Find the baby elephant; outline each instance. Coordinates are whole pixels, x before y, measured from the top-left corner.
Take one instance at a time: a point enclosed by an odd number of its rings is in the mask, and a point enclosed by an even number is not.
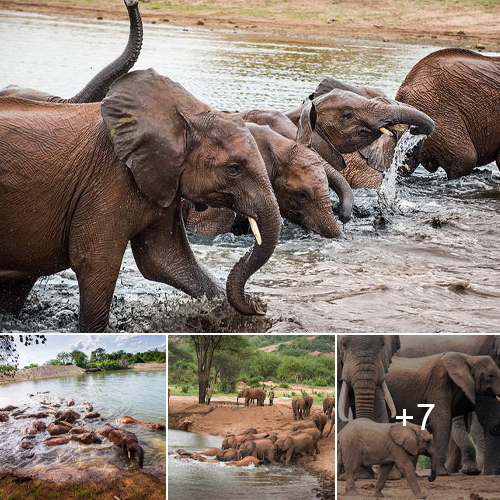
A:
[[[135,456],[137,452],[137,459],[139,467],[143,468],[143,463],[144,453],[142,447],[138,444],[138,440],[135,434],[110,425],[111,424],[107,424],[97,431],[102,435],[122,449],[129,459]]]
[[[373,496],[383,498],[382,489],[395,463],[406,478],[416,498],[427,498],[422,494],[417,481],[415,471],[416,461],[419,455],[424,454],[431,457],[432,465],[431,475],[427,480],[434,481],[436,474],[437,457],[432,437],[427,430],[423,430],[418,426],[407,422],[405,427],[402,423],[378,423],[361,417],[350,422],[338,433],[338,468],[344,467],[346,475],[346,494],[352,495],[357,493],[355,486],[355,472],[361,467],[369,467],[375,465],[381,465]]]

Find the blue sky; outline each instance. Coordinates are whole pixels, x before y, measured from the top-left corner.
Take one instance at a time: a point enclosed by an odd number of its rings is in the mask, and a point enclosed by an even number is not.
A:
[[[64,335],[46,334],[47,341],[45,345],[34,345],[27,347],[19,344],[18,336],[14,335],[19,356],[19,367],[23,367],[35,362],[40,365],[51,359],[54,359],[59,352],[66,351],[71,351],[75,349],[82,351],[88,355],[94,350],[99,347],[103,348],[108,352],[113,352],[121,349],[132,353],[141,352],[156,348],[162,351],[166,351],[166,335]]]

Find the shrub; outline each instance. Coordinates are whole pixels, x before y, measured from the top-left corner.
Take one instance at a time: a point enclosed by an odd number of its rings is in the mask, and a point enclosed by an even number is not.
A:
[[[280,386],[280,387],[285,389],[289,389],[289,384],[286,383],[282,383]]]
[[[188,393],[190,388],[189,385],[182,385],[181,390],[182,393],[186,394]]]
[[[294,391],[292,393],[291,391],[291,396],[294,397],[298,396],[297,395]]]

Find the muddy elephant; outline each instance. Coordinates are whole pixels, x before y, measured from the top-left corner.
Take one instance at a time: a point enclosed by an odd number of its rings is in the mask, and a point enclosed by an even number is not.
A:
[[[250,399],[255,399],[257,406],[264,406],[264,403],[266,395],[265,391],[259,388],[252,388],[250,389],[245,389],[239,392],[237,398],[237,403],[238,405],[240,396],[245,398],[245,406],[249,406]]]
[[[166,430],[166,426],[164,424],[156,423],[148,423],[139,421],[134,419],[134,418],[128,416],[124,416],[117,419],[117,423],[125,424],[140,425],[148,427],[155,430]]]
[[[225,463],[225,465],[241,467],[246,466],[253,465],[256,467],[260,465],[263,461],[256,458],[252,456],[247,456],[242,459],[237,461],[229,462]]]
[[[313,445],[316,454],[320,454],[320,451],[318,447],[318,442],[323,436],[322,432],[315,427],[313,428],[308,428],[296,431],[297,432],[291,435],[298,435],[304,433],[310,435],[313,440]]]
[[[309,395],[305,395],[303,398],[304,402],[304,416],[310,416],[310,411],[313,404],[313,397]]]
[[[226,450],[220,450],[216,455],[217,460],[226,462],[227,461],[231,461],[238,460],[239,456],[238,457],[239,454],[237,450],[232,448],[230,448]]]
[[[420,164],[430,172],[434,172],[441,166],[446,172],[448,179],[453,179],[470,174],[474,167],[485,165],[495,160],[500,166],[500,57],[490,57],[465,49],[449,48],[434,52],[420,60],[411,70],[401,85],[396,96],[397,100],[413,106],[427,114],[434,120],[436,127],[433,135],[422,144],[415,153],[409,174]]]
[[[143,36],[143,28],[138,5],[138,0],[123,0],[127,8],[130,22],[130,30],[128,42],[122,54],[98,73],[92,79],[84,88],[71,98],[65,99],[40,91],[32,89],[23,88],[13,85],[0,90],[0,97],[5,96],[16,97],[40,101],[60,103],[81,103],[98,102],[102,100],[108,91],[111,84],[119,77],[126,74],[133,66],[139,56],[142,44]]]
[[[292,408],[294,415],[294,420],[303,420],[304,410],[304,400],[301,398],[294,398],[292,401]]]
[[[94,432],[88,431],[84,431],[86,432],[75,434],[68,434],[57,436],[53,436],[47,439],[43,442],[48,446],[56,446],[66,444],[71,441],[75,441],[79,442],[83,444],[92,444],[94,443],[99,444],[103,442]]]
[[[452,418],[474,411],[477,395],[487,396],[491,407],[500,407],[500,374],[500,370],[490,356],[471,356],[455,352],[440,354],[413,359],[394,357],[386,378],[387,384],[399,415],[405,409],[409,415],[413,416],[412,422],[421,424],[429,408],[417,407],[417,404],[434,404],[435,406],[428,416],[428,424],[432,430],[438,459],[436,471],[438,475],[448,475],[445,465],[446,457],[452,426]],[[500,434],[500,423],[499,421],[488,431],[494,435]]]
[[[50,423],[47,428],[47,432],[52,436],[55,436],[64,434],[69,433],[70,430],[74,427],[72,424],[65,421],[57,421]]]
[[[324,399],[323,404],[323,412],[327,415],[328,419],[332,419],[332,413],[335,403],[335,398],[328,397]]]
[[[338,434],[338,467],[346,470],[346,495],[353,495],[358,493],[355,487],[355,473],[361,467],[369,467],[375,465],[381,465],[373,496],[378,497],[383,497],[382,490],[394,465],[404,474],[416,498],[427,498],[422,493],[418,484],[414,468],[419,455],[424,454],[431,457],[432,466],[431,475],[427,480],[434,481],[436,473],[436,454],[432,437],[427,430],[423,430],[418,426],[408,422],[405,427],[402,423],[393,424],[376,422],[365,418],[359,418],[348,423]]]
[[[385,381],[385,377],[393,356],[400,346],[399,336],[389,335],[344,335],[337,338],[338,353],[337,374],[340,390],[337,407],[337,413],[340,420],[346,422],[348,415],[348,410],[352,409],[354,418],[367,418],[378,421],[388,421],[385,405],[386,402],[391,413],[395,417],[395,408]]]
[[[491,435],[490,431],[500,419],[500,405],[491,405],[488,397],[476,396],[475,412],[465,416],[454,417],[453,422],[450,446],[447,460],[445,465],[448,472],[456,472],[460,470],[466,474],[476,474],[484,468],[484,474],[500,475],[500,436]],[[401,336],[401,348],[395,355],[407,358],[416,358],[446,352],[458,352],[472,356],[487,355],[491,357],[500,369],[500,335],[462,335],[458,336],[432,335],[432,342],[428,336]],[[477,413],[481,414],[481,425],[477,418]],[[472,441],[469,435],[469,430],[472,436]]]
[[[273,464],[276,465],[275,456],[275,445],[272,440],[268,439],[260,439],[244,442],[240,447],[238,451],[238,458],[241,459],[247,456],[252,456],[257,458],[260,460],[264,460]]]
[[[351,216],[353,204],[353,193],[345,179],[336,171],[328,178],[325,169],[326,162],[314,151],[285,137],[274,131],[268,126],[246,123],[256,142],[265,164],[282,216],[306,229],[312,230],[325,237],[338,237],[341,231],[332,211],[329,190],[329,183],[339,196],[339,217],[342,222],[347,222]],[[247,224],[246,218],[229,210],[213,209],[197,212],[193,209],[187,210],[185,216],[187,227],[207,236],[214,236],[228,232],[237,231],[241,233],[244,229],[243,224]]]
[[[293,455],[302,455],[307,454],[312,456],[313,460],[317,460],[313,442],[313,438],[308,434],[304,432],[291,436],[283,436],[278,439],[275,444],[276,459],[281,459],[282,463],[284,461],[287,467]]]
[[[4,235],[0,249],[0,308],[18,314],[37,278],[71,267],[76,272],[80,293],[80,311],[79,326],[81,331],[101,331],[107,326],[111,300],[125,250],[129,241],[138,267],[147,279],[168,283],[194,297],[213,297],[222,294],[220,282],[198,263],[187,241],[180,209],[181,195],[195,203],[231,207],[251,218],[258,244],[247,252],[230,272],[226,286],[228,301],[242,314],[264,314],[258,305],[244,294],[245,282],[272,256],[280,231],[280,214],[263,162],[254,140],[242,120],[210,109],[176,83],[150,70],[131,72],[115,81],[102,104],[52,104],[2,97],[0,109],[0,133],[4,138],[0,146],[0,183],[10,186],[0,194],[0,235]],[[30,199],[30,211],[24,209],[26,199]]]
[[[8,413],[0,413],[0,422],[7,422],[9,421],[9,417]]]
[[[323,414],[317,413],[313,415],[312,419],[316,426],[318,430],[322,433],[327,423],[328,419],[327,415],[325,414]]]
[[[102,435],[119,447],[121,448],[125,455],[127,455],[129,459],[134,458],[137,454],[137,461],[140,468],[144,467],[143,466],[144,452],[141,446],[139,445],[137,437],[135,434],[110,425],[111,424],[107,424],[97,431]]]

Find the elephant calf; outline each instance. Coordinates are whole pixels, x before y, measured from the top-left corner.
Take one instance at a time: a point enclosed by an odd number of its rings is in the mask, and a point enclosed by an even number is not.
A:
[[[426,454],[432,458],[432,471],[428,481],[435,481],[437,459],[432,437],[427,430],[422,430],[419,426],[409,423],[404,427],[402,423],[392,424],[379,423],[365,418],[360,418],[352,421],[341,430],[338,435],[338,464],[339,470],[344,466],[346,474],[346,494],[356,494],[355,481],[355,472],[361,467],[369,467],[375,465],[380,465],[380,472],[375,486],[374,497],[383,497],[382,489],[395,463],[406,478],[416,498],[427,498],[422,493],[418,484],[414,468],[417,459],[420,454]]]
[[[137,459],[139,467],[143,467],[144,452],[142,448],[138,443],[136,435],[132,433],[110,425],[111,424],[107,424],[97,431],[116,445],[120,447],[130,460],[137,452]]]

